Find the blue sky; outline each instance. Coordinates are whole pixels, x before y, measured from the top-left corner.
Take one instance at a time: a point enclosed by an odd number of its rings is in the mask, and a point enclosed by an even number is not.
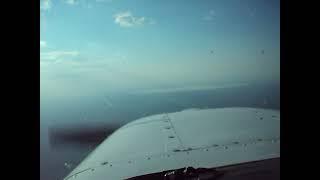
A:
[[[224,84],[233,84],[272,81],[279,81],[280,75],[280,16],[279,1],[266,0],[135,0],[40,0],[40,11],[41,15],[40,24],[40,51],[41,95],[49,96],[89,95],[95,93],[152,89],[175,88],[192,88],[200,86],[214,86]]]

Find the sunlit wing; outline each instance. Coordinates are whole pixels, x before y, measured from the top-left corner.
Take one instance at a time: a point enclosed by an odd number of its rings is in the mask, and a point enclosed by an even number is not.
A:
[[[156,115],[140,119],[132,122],[124,126],[117,130],[104,141],[77,167],[65,178],[65,180],[75,178],[79,180],[125,179],[144,175],[177,169],[186,167],[201,168],[214,168],[225,167],[233,165],[264,160],[268,160],[280,157],[280,112],[276,110],[261,109],[253,108],[223,108],[219,109],[207,109],[203,110],[197,109],[187,110],[180,112]]]

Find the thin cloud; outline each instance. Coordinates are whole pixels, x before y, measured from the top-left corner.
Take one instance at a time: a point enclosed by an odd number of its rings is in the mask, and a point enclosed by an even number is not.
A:
[[[131,12],[129,11],[124,11],[126,12],[121,12],[114,15],[114,22],[122,27],[130,27],[139,26],[145,24],[153,24],[155,23],[154,20],[144,17],[139,17],[133,16]]]
[[[254,9],[251,9],[250,8],[249,13],[251,17],[255,16],[256,12],[256,8],[252,8]]]
[[[43,60],[59,60],[63,58],[74,57],[79,55],[79,52],[77,51],[52,51],[50,52],[41,52],[40,55],[40,59]]]
[[[113,2],[115,0],[96,0],[97,3],[106,3]]]
[[[212,21],[214,18],[216,14],[214,10],[210,10],[208,14],[202,18],[204,19],[202,20],[208,21]]]
[[[78,4],[78,1],[76,0],[65,0],[65,3],[70,5],[74,5]]]
[[[46,41],[40,41],[40,47],[46,47],[47,45]]]
[[[40,10],[44,11],[48,11],[50,8],[51,10],[52,4],[51,0],[42,0],[40,3]]]
[[[81,0],[83,1],[79,0],[63,0],[64,2],[65,3],[71,6],[75,6],[78,5],[85,8],[89,8],[90,9],[94,7],[93,4],[98,3],[110,3],[114,1],[112,0]]]

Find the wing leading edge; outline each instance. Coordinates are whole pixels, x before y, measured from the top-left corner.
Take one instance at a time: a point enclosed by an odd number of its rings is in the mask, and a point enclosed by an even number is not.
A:
[[[132,122],[122,127],[116,131],[104,141],[77,167],[64,180],[70,179],[71,177],[82,180],[87,179],[93,180],[104,179],[123,179],[175,169],[186,167],[201,168],[211,168],[222,167],[237,164],[276,158],[280,158],[280,112],[276,110],[261,109],[253,108],[219,108],[221,109],[188,110],[167,114],[162,114],[146,117]]]

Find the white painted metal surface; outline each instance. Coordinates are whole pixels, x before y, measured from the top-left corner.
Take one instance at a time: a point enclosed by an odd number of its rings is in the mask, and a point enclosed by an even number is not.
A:
[[[271,110],[251,108],[221,108],[219,109],[212,109],[200,110],[194,109],[173,113],[156,115],[140,119],[132,122],[119,129],[110,136],[102,143],[76,168],[65,179],[93,180],[122,179],[173,169],[183,168],[188,166],[210,168],[266,159],[280,157],[280,112],[275,110]]]

